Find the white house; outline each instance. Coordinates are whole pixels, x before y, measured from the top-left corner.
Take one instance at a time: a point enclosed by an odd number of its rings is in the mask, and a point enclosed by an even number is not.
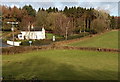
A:
[[[21,31],[21,34],[18,34],[18,39],[22,40],[27,39],[35,39],[40,40],[41,39],[45,39],[45,30],[46,29],[42,28],[42,31]]]

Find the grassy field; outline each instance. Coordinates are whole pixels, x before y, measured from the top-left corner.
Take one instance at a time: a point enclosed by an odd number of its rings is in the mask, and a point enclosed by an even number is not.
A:
[[[117,80],[118,74],[118,53],[100,52],[94,51],[68,50],[57,50],[53,49],[55,50],[46,50],[32,51],[28,53],[23,53],[11,55],[4,55],[3,53],[2,59],[3,67],[2,65],[3,72],[2,74],[3,78],[8,79],[30,79],[37,78],[40,80]],[[104,34],[99,35],[94,37],[89,38],[85,40],[80,41],[67,45],[74,46],[78,46],[93,47],[112,48],[118,48],[118,31],[112,31]],[[47,33],[47,35],[48,39],[52,39],[53,34],[51,34]],[[56,36],[56,38],[60,38],[60,36]]]
[[[63,37],[50,33],[46,33],[47,40],[48,39],[52,39],[54,35],[55,37],[56,38],[61,38]]]
[[[118,31],[110,31],[112,32],[108,32],[94,37],[90,38],[86,40],[79,41],[74,43],[69,44],[67,44],[71,46],[75,46],[88,47],[94,47],[107,48],[116,48],[117,50],[118,46]]]
[[[116,80],[118,75],[117,73],[118,71],[118,54],[116,53],[97,52],[89,51],[71,50],[42,50],[40,51],[35,51],[28,53],[24,53],[12,55],[3,55],[3,77],[6,79],[13,79],[11,78],[18,79],[28,79],[37,78],[43,80]]]
[[[0,31],[0,36],[2,36],[2,31]]]

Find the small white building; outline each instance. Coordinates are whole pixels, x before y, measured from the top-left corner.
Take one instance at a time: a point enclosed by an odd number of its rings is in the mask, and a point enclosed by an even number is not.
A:
[[[22,40],[27,39],[27,40],[30,39],[35,39],[40,40],[41,39],[45,39],[45,29],[43,28],[42,27],[42,31],[21,31],[21,34],[18,34],[18,39]]]
[[[20,42],[13,41],[15,42],[7,40],[7,44],[14,46],[20,46],[21,42],[19,41]]]

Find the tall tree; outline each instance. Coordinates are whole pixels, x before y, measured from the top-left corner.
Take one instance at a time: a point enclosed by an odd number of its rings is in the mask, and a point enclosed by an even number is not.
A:
[[[67,22],[70,21],[68,17],[65,16],[67,15],[63,15],[65,14],[58,12],[60,13],[50,13],[47,19],[49,24],[51,27],[51,28],[54,32],[55,33],[59,35],[64,35],[62,36],[66,37],[66,32],[67,30],[67,35],[70,35],[72,32],[71,24]]]
[[[28,15],[33,16],[35,17],[36,15],[36,10],[34,9],[33,8],[31,5],[27,6],[26,4],[22,9],[24,10],[25,9],[28,13]]]
[[[36,18],[36,26],[37,26],[44,27],[42,26],[47,27],[47,19],[48,13],[45,11],[41,11],[37,13]],[[46,27],[46,29],[47,29],[47,28]]]
[[[41,11],[41,7],[40,9],[39,7],[38,12]]]
[[[53,11],[52,7],[50,7],[46,10],[48,13],[53,12]]]

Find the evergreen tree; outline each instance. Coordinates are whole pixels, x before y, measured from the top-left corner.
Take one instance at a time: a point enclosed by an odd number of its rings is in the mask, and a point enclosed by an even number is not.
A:
[[[55,12],[58,12],[58,8],[54,9],[57,11]]]
[[[66,12],[68,11],[68,7],[66,5],[63,11]]]
[[[42,7],[41,11],[45,11],[44,7],[43,9]]]
[[[41,11],[41,7],[40,9],[39,7],[38,12]]]
[[[54,12],[56,12],[56,8],[54,6],[52,10]]]
[[[25,9],[27,11],[28,15],[33,16],[35,17],[36,15],[36,10],[34,9],[33,8],[31,5],[27,6],[26,4],[22,9]]]
[[[48,13],[53,12],[53,10],[50,6],[47,10]]]

